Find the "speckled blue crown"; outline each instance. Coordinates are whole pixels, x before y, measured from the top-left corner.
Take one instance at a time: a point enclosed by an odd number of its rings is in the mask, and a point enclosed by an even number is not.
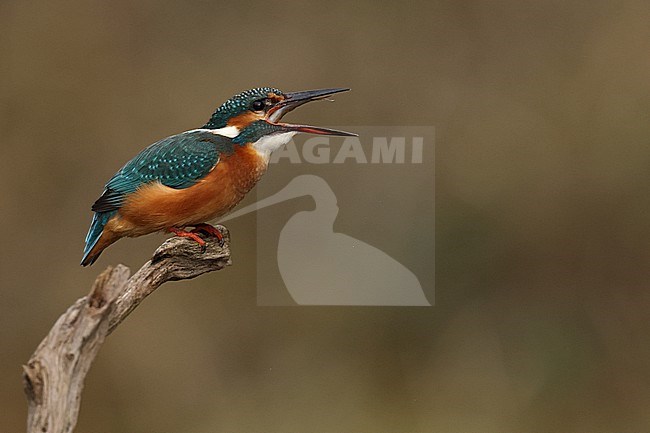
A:
[[[259,87],[242,92],[234,96],[225,102],[215,111],[210,119],[204,126],[204,128],[212,129],[225,127],[229,119],[249,109],[252,103],[257,100],[266,97],[270,93],[281,95],[285,94],[280,90],[272,87]]]

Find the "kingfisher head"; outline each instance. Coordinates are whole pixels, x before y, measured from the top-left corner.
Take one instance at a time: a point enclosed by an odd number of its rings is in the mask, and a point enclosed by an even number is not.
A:
[[[356,136],[352,133],[325,128],[305,125],[284,123],[280,121],[285,114],[308,102],[325,98],[333,94],[351,90],[346,88],[336,88],[294,92],[283,92],[277,88],[267,87],[262,87],[248,90],[232,97],[218,108],[203,128],[214,130],[218,134],[232,138],[235,143],[242,144],[253,144],[259,150],[269,153],[289,141],[292,136],[299,132],[303,132],[323,135]]]

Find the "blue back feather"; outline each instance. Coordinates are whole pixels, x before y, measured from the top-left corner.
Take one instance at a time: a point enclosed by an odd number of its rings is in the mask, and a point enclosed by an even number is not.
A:
[[[165,138],[149,146],[132,159],[109,180],[101,197],[93,204],[92,209],[95,213],[85,241],[83,264],[88,258],[90,264],[96,260],[100,252],[93,257],[88,256],[100,238],[106,224],[119,210],[128,195],[147,183],[158,182],[169,187],[179,189],[188,188],[207,175],[217,164],[221,153],[229,154],[233,152],[233,143],[231,139],[213,133],[205,129],[197,129]]]
[[[128,195],[134,192],[141,186],[148,183],[157,181],[168,187],[179,189],[188,188],[207,175],[218,162],[221,153],[233,153],[233,143],[231,139],[213,133],[208,130],[199,129],[185,132],[163,139],[149,146],[131,160],[110,179],[103,194],[93,205],[92,210],[98,212],[106,212],[119,209]]]

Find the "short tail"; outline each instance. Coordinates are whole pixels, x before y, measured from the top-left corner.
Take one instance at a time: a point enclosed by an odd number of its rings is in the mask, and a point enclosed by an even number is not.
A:
[[[118,239],[103,233],[106,223],[115,215],[116,211],[110,212],[99,212],[95,213],[89,230],[85,240],[84,254],[81,263],[82,266],[88,266],[93,264],[100,255],[102,251],[116,240]]]

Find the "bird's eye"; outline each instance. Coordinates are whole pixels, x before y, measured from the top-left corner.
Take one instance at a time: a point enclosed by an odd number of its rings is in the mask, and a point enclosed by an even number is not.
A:
[[[255,100],[252,105],[252,109],[255,111],[260,111],[264,109],[266,105],[265,100]]]

